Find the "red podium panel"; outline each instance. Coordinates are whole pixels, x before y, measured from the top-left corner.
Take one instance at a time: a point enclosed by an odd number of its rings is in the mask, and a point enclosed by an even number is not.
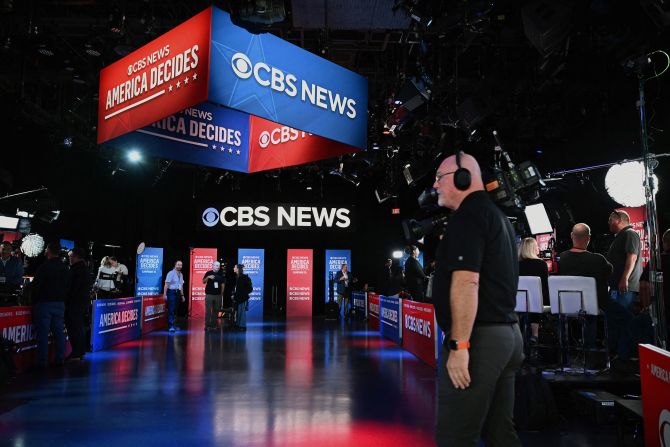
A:
[[[196,317],[203,317],[205,314],[205,284],[203,284],[202,279],[207,271],[211,270],[213,262],[217,260],[217,249],[213,248],[195,248],[191,250],[190,263],[190,292],[189,297],[191,304],[191,316]]]
[[[287,255],[287,317],[312,317],[313,283],[313,249],[289,249]]]
[[[670,446],[670,352],[648,344],[639,345],[640,371],[643,411],[645,446]]]

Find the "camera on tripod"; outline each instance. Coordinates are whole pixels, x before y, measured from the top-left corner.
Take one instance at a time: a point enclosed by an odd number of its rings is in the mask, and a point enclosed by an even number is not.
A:
[[[482,169],[485,189],[494,201],[506,214],[517,215],[523,212],[527,205],[538,201],[540,197],[540,188],[544,186],[539,170],[535,164],[530,161],[525,161],[518,165],[514,164],[509,155],[503,148],[497,133],[494,129],[493,134],[496,144],[494,148],[494,161],[493,168],[488,170]],[[440,212],[437,203],[437,191],[431,187],[422,192],[418,199],[418,204],[423,211],[433,214],[423,220],[407,219],[403,220],[402,225],[405,238],[409,243],[415,242],[439,228],[443,228],[448,223],[448,212]]]

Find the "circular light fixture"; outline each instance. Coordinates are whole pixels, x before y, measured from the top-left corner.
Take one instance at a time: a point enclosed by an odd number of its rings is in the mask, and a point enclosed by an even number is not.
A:
[[[637,207],[642,206],[646,203],[644,183],[645,183],[645,174],[644,163],[637,161],[635,162],[628,162],[612,166],[608,171],[605,178],[605,185],[608,193],[613,200],[621,205],[631,207]],[[654,186],[653,194],[656,194],[658,190],[658,178],[653,174]]]
[[[128,157],[129,161],[136,163],[140,161],[141,161],[142,157],[140,152],[136,150],[131,150],[130,152],[129,150]]]
[[[21,246],[21,250],[26,256],[31,257],[35,257],[39,255],[43,252],[44,248],[44,241],[43,237],[37,234],[29,234],[22,239]]]

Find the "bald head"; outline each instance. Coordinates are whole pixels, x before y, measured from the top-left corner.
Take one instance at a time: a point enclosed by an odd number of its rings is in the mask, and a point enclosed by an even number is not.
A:
[[[571,234],[572,243],[574,248],[586,250],[590,241],[591,233],[591,229],[587,224],[583,223],[578,223],[573,226]]]
[[[465,198],[471,193],[475,191],[484,190],[482,176],[480,167],[475,158],[468,154],[461,153],[460,160],[460,167],[468,170],[471,175],[471,185],[467,190],[461,191],[455,187],[453,176],[458,168],[456,155],[449,156],[441,163],[436,173],[436,180],[433,186],[438,192],[438,205],[452,209],[457,209]]]

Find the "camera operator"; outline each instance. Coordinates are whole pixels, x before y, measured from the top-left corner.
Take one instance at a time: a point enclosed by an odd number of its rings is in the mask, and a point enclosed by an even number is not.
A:
[[[439,396],[436,441],[439,446],[477,445],[480,436],[487,446],[521,446],[512,419],[514,403],[514,378],[523,361],[522,338],[514,311],[518,281],[518,266],[514,231],[508,219],[492,201],[484,188],[480,167],[472,156],[460,152],[443,160],[436,174],[433,187],[437,190],[438,205],[454,210],[448,223],[445,236],[437,248],[433,300],[439,324],[446,334],[448,351],[444,351],[447,371],[439,375]]]

